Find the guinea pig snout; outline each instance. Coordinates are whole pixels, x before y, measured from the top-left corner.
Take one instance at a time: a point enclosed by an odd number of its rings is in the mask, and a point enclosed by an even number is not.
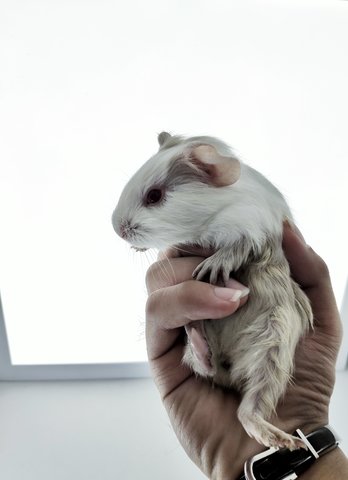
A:
[[[131,239],[134,235],[137,228],[137,225],[133,225],[130,221],[126,220],[122,220],[119,225],[119,234],[123,239],[127,240]]]

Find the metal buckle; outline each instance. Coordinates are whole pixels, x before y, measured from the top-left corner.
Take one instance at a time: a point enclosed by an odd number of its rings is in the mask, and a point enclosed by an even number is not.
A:
[[[246,480],[259,480],[255,476],[253,470],[253,466],[255,462],[266,457],[271,455],[278,451],[278,448],[272,447],[271,448],[252,457],[245,462],[244,467],[244,473]],[[315,459],[316,460],[320,457],[306,437],[300,429],[297,429],[296,431],[298,435],[303,441]],[[296,480],[298,477],[296,473],[288,474],[283,480]]]
[[[296,431],[299,436],[303,441],[306,445],[309,450],[316,460],[320,457],[319,456],[318,454],[306,437],[300,429],[297,429]]]
[[[255,476],[253,470],[253,466],[255,462],[266,457],[271,455],[280,449],[273,447],[272,447],[267,450],[256,455],[247,460],[244,465],[244,471],[245,479],[248,480],[258,480]],[[296,480],[298,477],[296,473],[293,473],[283,478],[285,479],[282,480]]]

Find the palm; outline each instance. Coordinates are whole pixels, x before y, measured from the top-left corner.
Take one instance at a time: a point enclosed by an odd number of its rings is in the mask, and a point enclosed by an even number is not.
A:
[[[197,456],[205,449],[211,452],[206,461],[206,474],[211,478],[213,466],[217,464],[221,465],[221,458],[226,464],[226,470],[230,472],[235,460],[233,453],[238,451],[241,443],[244,444],[245,459],[262,448],[246,435],[237,420],[236,413],[239,403],[238,395],[233,392],[226,392],[219,388],[213,388],[206,382],[190,374],[173,397],[170,395],[165,398],[164,402],[178,437],[187,452],[197,464],[200,460]],[[323,343],[318,344],[317,335],[311,333],[301,344],[298,349],[296,359],[296,372],[293,382],[289,387],[283,401],[279,403],[278,416],[273,421],[282,428],[293,431],[298,427],[303,429],[307,433],[327,423],[327,408],[334,384],[334,359],[327,351],[331,349],[329,343],[327,350],[322,348]],[[322,365],[330,365],[330,368],[322,369]]]
[[[209,478],[228,478],[239,473],[245,460],[264,448],[247,436],[238,420],[236,414],[239,403],[238,395],[234,392],[211,387],[206,381],[196,377],[181,363],[184,345],[180,327],[192,320],[187,318],[176,302],[170,315],[170,305],[163,306],[172,294],[181,294],[184,289],[172,290],[179,287],[178,283],[188,279],[199,259],[185,258],[179,267],[179,263],[171,265],[174,273],[173,286],[166,290],[163,279],[157,285],[153,278],[148,283],[152,283],[150,290],[163,289],[159,296],[162,307],[157,304],[153,307],[157,312],[148,311],[147,337],[149,356],[155,378],[175,431],[187,453]],[[299,344],[296,352],[294,377],[278,407],[276,417],[271,421],[286,431],[292,432],[299,427],[306,433],[327,423],[329,401],[334,385],[335,362],[341,339],[341,326],[326,267],[319,257],[307,248],[293,232],[287,231],[284,237],[284,249],[290,264],[293,276],[303,288],[311,301],[316,326]],[[158,326],[158,321],[164,321],[162,327]],[[190,286],[186,283],[186,291]],[[157,311],[162,309],[162,315]]]

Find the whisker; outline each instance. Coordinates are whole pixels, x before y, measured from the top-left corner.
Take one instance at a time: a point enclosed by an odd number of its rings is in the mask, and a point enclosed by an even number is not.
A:
[[[171,271],[174,282],[174,284],[177,284],[177,280],[176,276],[175,271],[171,262],[170,259],[164,251],[165,258],[167,261]],[[169,273],[168,274],[170,277]]]
[[[180,253],[185,253],[191,255],[192,255],[192,251],[188,250],[186,250],[182,247],[179,247],[174,245],[170,248],[172,248]]]
[[[151,259],[151,251],[147,250],[148,251],[143,252],[147,262],[147,269],[149,268],[152,263],[154,263],[154,261],[155,260]]]
[[[160,261],[158,264],[160,267],[162,274],[163,272],[163,277],[164,281],[171,283],[171,277],[170,272],[166,269],[166,265],[164,265],[163,261]]]
[[[171,283],[171,277],[170,273],[167,269],[165,263],[164,265],[163,261],[158,262],[158,263],[162,276],[163,281]],[[156,256],[154,249],[153,251],[152,249],[148,251],[149,255],[152,256],[153,260],[153,264],[155,262],[157,262],[157,254]]]
[[[149,260],[149,264],[155,263],[157,261],[157,257],[155,251],[154,253],[153,249],[149,249],[146,253],[147,256],[148,254],[150,258]]]

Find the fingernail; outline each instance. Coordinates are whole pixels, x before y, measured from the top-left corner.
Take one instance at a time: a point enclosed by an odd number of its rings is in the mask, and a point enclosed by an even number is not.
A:
[[[249,288],[232,278],[230,279],[229,279],[225,286],[226,287],[235,290],[240,290],[242,293],[241,298],[245,296],[250,292]]]
[[[232,302],[234,302],[245,296],[249,293],[249,288],[248,290],[245,286],[243,290],[231,288],[217,287],[214,288],[215,295],[219,298],[224,300],[228,300]]]

